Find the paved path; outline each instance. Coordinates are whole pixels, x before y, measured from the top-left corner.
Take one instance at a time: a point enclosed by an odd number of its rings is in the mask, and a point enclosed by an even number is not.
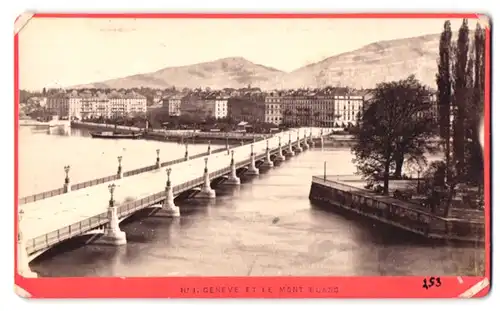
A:
[[[108,185],[116,184],[114,195],[117,207],[125,201],[139,199],[164,190],[167,177],[165,167],[160,169],[98,185],[23,205],[25,215],[23,219],[23,233],[26,239],[31,239],[102,213],[106,212],[110,196]],[[205,164],[204,157],[172,165],[171,179],[172,187],[202,176]],[[229,166],[231,155],[223,152],[209,156],[208,165],[209,173]],[[251,149],[250,144],[234,148],[235,163],[249,158]],[[288,144],[289,135],[287,131],[276,135],[269,139],[269,145],[271,149],[278,147],[279,137],[282,136],[282,145]],[[258,154],[265,152],[266,146],[266,140],[254,143],[254,152]],[[317,137],[320,133],[320,129],[313,129],[313,136]],[[296,132],[292,132],[292,142],[295,143],[297,136]],[[304,129],[300,129],[300,138],[304,138]],[[307,135],[309,135],[309,129],[307,129]]]

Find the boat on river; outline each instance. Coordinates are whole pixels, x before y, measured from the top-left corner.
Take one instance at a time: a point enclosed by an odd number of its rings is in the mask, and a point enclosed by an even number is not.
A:
[[[112,131],[108,131],[106,132],[92,132],[90,133],[93,138],[97,138],[116,139],[137,139],[142,137],[142,133],[123,133]]]

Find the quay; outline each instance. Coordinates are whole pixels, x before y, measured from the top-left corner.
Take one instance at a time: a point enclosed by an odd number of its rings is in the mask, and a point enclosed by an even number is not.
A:
[[[116,129],[126,133],[139,132],[144,132],[144,139],[147,139],[183,143],[189,143],[193,144],[210,142],[216,144],[238,144],[260,141],[273,136],[271,134],[241,133],[231,132],[205,132],[190,130],[175,130],[155,129],[151,128],[147,129],[129,126],[123,126],[117,125]],[[103,130],[111,130],[115,129],[115,125],[111,124],[95,123],[73,121],[71,123],[71,127],[85,129],[102,131]]]
[[[71,126],[71,125],[70,121],[64,120],[53,120],[46,122],[41,122],[34,120],[19,120],[19,126],[25,126],[34,127],[38,129],[48,130],[47,131],[47,133],[51,134],[55,133],[60,134],[65,134],[69,133]]]
[[[326,205],[334,211],[343,211],[353,213],[373,220],[426,238],[440,240],[465,242],[484,243],[485,229],[484,219],[479,217],[475,219],[469,215],[462,217],[458,214],[445,217],[434,214],[420,205],[383,195],[377,194],[372,191],[352,186],[344,182],[339,176],[313,176],[309,198],[311,202]]]
[[[18,267],[20,274],[26,277],[36,277],[29,267],[29,261],[35,258],[58,243],[82,235],[100,235],[99,243],[118,245],[127,244],[126,234],[118,227],[120,222],[142,209],[154,206],[159,208],[161,214],[170,217],[181,217],[181,211],[175,204],[174,199],[179,198],[197,197],[203,199],[214,199],[216,194],[213,188],[220,184],[238,185],[242,174],[253,176],[259,175],[263,169],[269,169],[290,157],[312,147],[315,143],[313,138],[321,138],[330,133],[330,130],[313,128],[293,130],[279,133],[265,140],[229,149],[224,152],[210,153],[204,157],[190,158],[168,165],[166,169],[160,165],[154,169],[126,177],[119,165],[116,179],[73,191],[69,190],[62,194],[48,198],[24,204],[19,212],[19,229],[17,249],[18,253]],[[70,181],[67,177],[64,188],[71,189]]]

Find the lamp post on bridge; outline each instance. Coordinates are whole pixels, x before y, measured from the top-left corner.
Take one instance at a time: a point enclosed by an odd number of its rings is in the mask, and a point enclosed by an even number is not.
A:
[[[123,178],[122,163],[123,156],[119,156],[117,157],[118,161],[118,167],[117,174],[119,179]]]
[[[208,144],[208,153],[206,154],[210,155],[211,153],[211,142],[209,139]]]
[[[122,245],[127,243],[126,236],[125,232],[121,231],[119,225],[119,219],[117,207],[115,205],[114,194],[116,187],[115,183],[108,185],[108,188],[110,193],[110,197],[108,207],[108,223],[104,231],[104,235],[102,237],[102,243],[106,244],[117,245]]]
[[[26,278],[36,278],[38,275],[30,269],[29,265],[29,261],[26,244],[22,233],[23,225],[23,221],[24,211],[21,207],[18,213],[17,242],[17,272],[22,276]]]
[[[156,167],[159,169],[161,167],[160,160],[160,149],[156,149],[156,155],[157,153],[156,162]]]
[[[109,207],[112,208],[114,207],[114,193],[116,186],[114,183],[109,185],[108,184],[109,193],[110,191]]]
[[[171,182],[170,177],[172,169],[171,168],[167,168],[166,170],[167,176],[166,187],[168,187],[166,188],[171,187]]]
[[[188,161],[189,159],[188,147],[188,143],[186,143],[185,146],[185,156],[184,154],[185,161]]]
[[[71,191],[71,187],[69,175],[70,167],[71,166],[68,165],[64,166],[65,176],[64,185],[63,189],[64,193],[67,193]]]

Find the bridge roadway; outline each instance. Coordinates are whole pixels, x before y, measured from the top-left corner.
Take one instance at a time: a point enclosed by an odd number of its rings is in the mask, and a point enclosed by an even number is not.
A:
[[[71,192],[23,205],[24,216],[21,228],[29,254],[41,249],[39,240],[47,240],[45,245],[50,246],[48,234],[57,231],[57,236],[62,228],[71,226],[64,235],[69,232],[71,236],[76,236],[77,231],[83,232],[82,223],[88,220],[88,229],[92,229],[108,222],[106,216],[110,194],[108,187],[111,183],[117,185],[114,194],[115,206],[120,206],[132,201],[142,203],[142,199],[149,197],[148,201],[141,205],[133,203],[135,208],[128,213],[119,209],[119,215],[122,219],[135,211],[158,202],[165,198],[164,194],[167,177],[166,168],[163,168],[133,176],[128,177]],[[169,166],[172,170],[170,177],[175,197],[182,192],[203,184],[203,176],[205,164],[205,158],[199,158]],[[208,156],[208,170],[212,179],[229,173],[231,157],[229,153],[222,152]],[[251,143],[234,148],[234,158],[237,168],[250,164]],[[283,152],[285,152],[289,141],[289,131],[279,133],[268,139],[270,151],[277,148],[281,137]],[[262,159],[266,149],[266,140],[253,143],[254,153]],[[298,129],[301,142],[304,138],[304,130],[306,131],[308,140],[311,129]],[[297,130],[291,130],[291,141],[294,146],[297,142]],[[320,129],[312,128],[313,137],[320,137]],[[153,194],[158,194],[154,203],[150,199]],[[99,224],[92,224],[92,217],[94,221],[97,215]],[[213,176],[218,170],[220,174]],[[75,234],[71,235],[72,227]],[[183,189],[179,189],[182,184]],[[80,227],[78,231],[78,222]]]

